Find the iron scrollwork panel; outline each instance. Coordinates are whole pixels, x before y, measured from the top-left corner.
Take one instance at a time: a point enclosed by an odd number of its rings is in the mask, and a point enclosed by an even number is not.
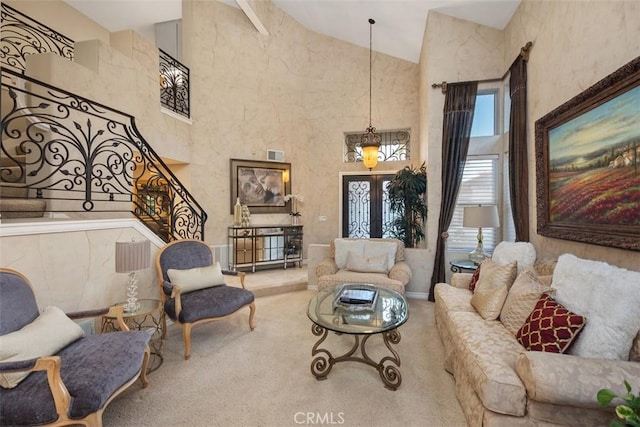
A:
[[[57,54],[72,61],[74,54],[74,41],[69,38],[39,22],[32,19],[2,2],[1,17],[1,24],[2,38],[0,50],[0,63],[22,72],[26,71],[26,57],[31,54],[50,52]]]
[[[189,95],[190,91],[189,80],[189,69],[181,63],[162,50],[159,51],[160,95],[161,105],[185,117],[190,117],[190,102]]]
[[[81,211],[131,211],[138,216],[141,211],[159,226],[166,211],[170,219],[166,238],[203,238],[206,214],[195,200],[139,133],[132,117],[73,94],[58,89],[3,68],[3,74],[13,74],[13,78],[1,80],[12,105],[2,117],[2,155],[12,167],[3,166],[0,172],[3,179],[10,174],[15,185],[27,187],[39,198],[55,200],[52,211],[70,212]],[[152,187],[167,186],[166,198],[154,207],[146,206],[136,194],[139,181],[146,182],[144,190]],[[25,156],[21,163],[13,151],[14,146]]]
[[[394,131],[380,131],[381,143],[378,155],[378,161],[403,161],[410,160],[410,130],[396,130]],[[361,146],[362,134],[358,133],[347,133],[345,136],[345,154],[344,161],[347,163],[362,162],[362,151]]]
[[[371,214],[370,209],[371,185],[369,181],[351,181],[348,185],[348,237],[353,238],[366,238],[370,237],[370,220]]]

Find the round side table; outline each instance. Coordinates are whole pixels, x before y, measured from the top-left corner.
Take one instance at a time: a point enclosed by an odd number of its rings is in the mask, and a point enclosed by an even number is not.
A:
[[[451,271],[455,273],[467,271],[474,272],[477,268],[479,266],[472,261],[467,259],[468,260],[458,260],[450,261]]]
[[[134,312],[124,312],[123,317],[125,324],[132,330],[148,330],[152,337],[149,343],[151,354],[147,373],[153,372],[161,366],[163,362],[162,348],[163,344],[162,336],[163,332],[162,318],[163,314],[163,305],[161,300],[151,299],[138,299],[139,308]],[[115,316],[105,316],[102,319],[102,332],[107,332],[119,330]],[[112,306],[124,306],[127,302],[118,302]]]

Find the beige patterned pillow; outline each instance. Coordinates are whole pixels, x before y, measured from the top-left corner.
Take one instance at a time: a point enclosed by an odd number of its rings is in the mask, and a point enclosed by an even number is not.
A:
[[[533,270],[529,268],[524,270],[516,279],[508,293],[500,314],[500,320],[507,330],[515,336],[518,331],[534,308],[543,293],[553,291],[549,288],[550,280],[548,284],[543,283],[535,274]]]
[[[384,253],[375,256],[367,257],[361,256],[354,252],[349,251],[347,261],[346,269],[350,271],[369,273],[367,272],[376,273],[388,273],[388,255]]]
[[[471,304],[485,320],[494,320],[498,318],[510,288],[514,281],[517,273],[517,262],[514,261],[506,265],[501,266],[491,262],[484,262],[480,274],[480,276],[473,295],[471,299]]]

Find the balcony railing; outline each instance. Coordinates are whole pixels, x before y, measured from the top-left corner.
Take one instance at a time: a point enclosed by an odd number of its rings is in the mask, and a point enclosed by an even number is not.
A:
[[[0,65],[24,72],[26,68],[26,58],[29,54],[52,52],[70,60],[74,57],[74,41],[60,33],[12,8],[4,3],[1,3],[1,24],[2,38],[0,48]]]
[[[131,212],[166,241],[185,238],[204,239],[204,227],[207,216],[202,208],[140,134],[136,126],[134,117],[2,67],[2,86],[3,108],[1,127],[2,138],[0,154],[0,186],[27,189],[29,198],[47,201],[47,212]]]
[[[160,48],[159,51],[160,94],[160,96],[162,106],[176,113],[188,118],[190,117],[190,97],[189,74],[189,69]]]
[[[70,60],[74,58],[74,41],[69,38],[45,25],[2,3],[1,16],[2,37],[0,43],[0,65],[24,73],[26,69],[26,57],[32,54],[52,52]],[[167,53],[159,49],[159,73],[161,106],[186,118],[190,118],[190,99],[189,68],[184,65]]]

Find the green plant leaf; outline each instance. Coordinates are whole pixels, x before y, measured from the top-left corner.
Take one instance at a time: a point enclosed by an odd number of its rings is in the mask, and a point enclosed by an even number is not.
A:
[[[597,400],[600,405],[605,406],[609,405],[610,402],[617,396],[612,390],[608,389],[602,389],[598,391],[597,396]]]
[[[626,420],[631,418],[635,415],[633,409],[625,405],[618,405],[615,409],[615,411],[618,417]]]

